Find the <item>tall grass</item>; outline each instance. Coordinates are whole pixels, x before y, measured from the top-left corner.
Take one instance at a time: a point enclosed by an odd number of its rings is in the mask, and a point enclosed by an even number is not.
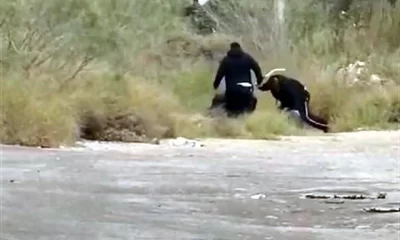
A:
[[[267,138],[281,134],[299,134],[303,133],[284,114],[277,112],[274,101],[269,94],[258,93],[259,105],[256,113],[243,119],[211,118],[205,113],[213,94],[211,84],[218,61],[224,55],[230,41],[237,40],[260,61],[265,72],[274,67],[288,68],[287,74],[304,82],[312,92],[312,110],[331,119],[333,130],[346,131],[364,127],[382,128],[398,123],[400,108],[399,90],[400,60],[400,4],[393,6],[385,1],[371,1],[365,6],[355,0],[349,11],[341,17],[322,1],[303,1],[287,0],[286,18],[282,26],[276,23],[273,1],[261,1],[211,0],[213,4],[204,8],[217,23],[217,33],[209,36],[196,35],[188,19],[181,16],[183,8],[192,1],[176,0],[129,0],[109,1],[67,0],[41,1],[3,0],[0,9],[1,60],[0,139],[2,143],[49,146],[72,143],[81,136],[105,140],[138,141],[150,141],[154,138],[182,136],[193,137],[230,137]],[[356,60],[366,61],[370,71],[390,80],[390,86],[364,86],[346,87],[335,74],[336,69]]]

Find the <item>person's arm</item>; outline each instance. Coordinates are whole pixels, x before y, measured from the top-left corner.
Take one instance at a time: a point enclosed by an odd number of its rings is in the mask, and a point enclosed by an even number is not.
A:
[[[250,55],[248,55],[251,66],[251,68],[254,72],[256,76],[257,80],[257,85],[260,85],[262,81],[264,78],[263,73],[262,75],[262,71],[257,61]]]
[[[214,89],[217,89],[221,81],[225,74],[225,60],[223,59],[220,63],[219,67],[216,74],[213,84]]]

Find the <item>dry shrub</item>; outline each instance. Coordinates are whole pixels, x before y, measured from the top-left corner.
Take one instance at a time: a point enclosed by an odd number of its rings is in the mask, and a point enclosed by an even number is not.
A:
[[[287,114],[277,112],[272,110],[268,111],[260,111],[250,116],[246,121],[246,128],[252,138],[259,139],[268,139],[273,138],[278,135],[289,135],[294,134],[299,132],[294,123]]]
[[[154,138],[171,137],[174,133],[174,122],[173,115],[182,111],[183,109],[171,92],[151,82],[141,78],[129,76],[124,76],[117,79],[98,78],[93,77],[86,79],[86,82],[81,85],[76,86],[77,90],[71,97],[75,103],[77,109],[81,108],[79,112],[81,117],[80,122],[84,133],[83,137],[94,139],[119,141],[117,140],[132,141],[148,141]],[[99,81],[103,84],[94,84]]]
[[[78,128],[75,111],[70,104],[51,90],[52,83],[39,79],[30,82],[17,78],[12,79],[1,80],[1,99],[0,103],[1,115],[1,142],[8,144],[15,144],[33,146],[52,147],[59,146],[59,144],[72,144],[77,138]]]

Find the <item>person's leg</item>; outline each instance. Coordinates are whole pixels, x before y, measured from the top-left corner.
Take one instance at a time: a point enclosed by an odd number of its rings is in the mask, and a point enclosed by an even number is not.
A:
[[[238,87],[237,92],[237,100],[236,98],[237,104],[237,110],[238,110],[240,114],[248,113],[254,111],[255,108],[257,103],[257,99],[254,96],[251,90],[251,88],[247,87]]]
[[[257,100],[253,95],[250,89],[251,88],[244,87],[242,89],[241,87],[237,95],[237,108],[238,114],[244,114],[253,112],[256,106],[257,102]]]
[[[308,103],[306,100],[305,102],[297,104],[296,108],[299,112],[302,120],[309,125],[320,130],[324,131],[325,133],[329,131],[329,129],[328,122],[324,119],[315,115],[310,113]]]
[[[256,109],[258,101],[256,97],[252,94],[251,95],[251,101],[250,105],[248,109],[248,113],[253,113]]]
[[[230,117],[236,117],[242,114],[244,114],[249,107],[250,102],[249,97],[246,91],[245,91],[241,88],[237,88],[232,90],[227,94],[226,101],[226,108],[228,113]]]
[[[229,117],[233,117],[236,115],[237,109],[237,92],[233,90],[228,90],[230,91],[226,91],[225,98],[225,109]]]
[[[310,112],[308,112],[308,117],[310,120],[308,121],[312,121],[314,125],[314,127],[319,129],[325,132],[325,133],[329,132],[329,128],[328,121],[323,118],[313,114]]]

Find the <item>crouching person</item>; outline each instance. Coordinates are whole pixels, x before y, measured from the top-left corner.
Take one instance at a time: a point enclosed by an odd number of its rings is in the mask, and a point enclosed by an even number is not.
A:
[[[225,109],[229,117],[236,117],[241,114],[253,112],[256,108],[257,100],[253,94],[254,88],[251,78],[251,71],[253,70],[257,78],[257,83],[260,84],[263,79],[263,75],[258,63],[253,58],[251,55],[243,51],[239,43],[235,42],[230,44],[230,49],[225,57],[223,58],[217,71],[213,85],[216,90],[224,77],[225,79],[226,90],[224,95],[216,95],[213,100],[212,107],[221,106]]]
[[[305,86],[298,81],[294,79],[281,75],[274,75],[269,77],[268,77],[267,81],[259,87],[259,90],[264,91],[271,91],[271,93],[276,100],[280,102],[279,110],[287,109],[293,114],[298,114],[301,120],[305,123],[317,129],[324,131],[325,133],[329,131],[328,121],[311,113],[309,109],[309,105],[310,95]]]

